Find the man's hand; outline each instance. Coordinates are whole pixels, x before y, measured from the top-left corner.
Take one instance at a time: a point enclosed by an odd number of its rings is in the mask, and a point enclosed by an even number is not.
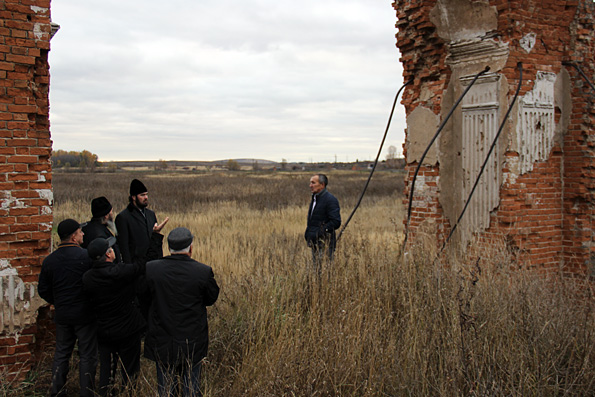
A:
[[[159,233],[165,225],[169,220],[169,217],[167,217],[159,224],[155,223],[155,224],[153,227],[153,231]]]

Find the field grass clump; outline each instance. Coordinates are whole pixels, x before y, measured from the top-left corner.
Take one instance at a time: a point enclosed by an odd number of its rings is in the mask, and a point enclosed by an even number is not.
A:
[[[105,195],[114,203],[114,197],[126,196],[129,180],[138,176],[149,188],[151,205],[160,219],[171,216],[165,233],[177,226],[186,226],[196,235],[194,258],[212,266],[221,289],[220,299],[209,311],[210,347],[203,374],[205,396],[477,396],[572,395],[587,396],[595,394],[595,320],[591,298],[577,298],[572,280],[547,279],[514,267],[505,250],[482,253],[482,258],[467,265],[451,259],[435,265],[432,247],[415,245],[406,256],[401,251],[402,233],[401,174],[379,173],[361,207],[341,239],[333,262],[324,265],[320,274],[313,272],[311,257],[303,239],[308,199],[308,174],[238,174],[175,176],[118,174],[112,175],[55,175],[55,219],[88,217],[88,204],[93,197]],[[347,217],[365,181],[366,174],[332,172],[330,189],[341,201],[343,218]],[[144,360],[136,396],[155,394],[155,376],[153,363]],[[126,202],[119,201],[114,206],[120,210]],[[76,388],[77,380],[71,377],[71,389]],[[84,200],[71,190],[75,185]]]

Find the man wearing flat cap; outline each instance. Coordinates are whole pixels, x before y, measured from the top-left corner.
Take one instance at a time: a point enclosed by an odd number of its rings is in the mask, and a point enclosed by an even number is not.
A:
[[[92,199],[91,206],[92,218],[82,229],[84,233],[82,247],[87,248],[90,242],[98,238],[107,239],[116,235],[115,218],[114,212],[111,204],[106,197],[103,196]],[[121,254],[118,245],[116,244],[112,247],[115,254],[114,264],[121,262]]]
[[[218,297],[219,289],[211,267],[191,259],[193,251],[193,236],[187,228],[179,227],[171,231],[167,239],[171,255],[163,258],[148,262],[146,268],[147,287],[151,297],[148,322],[148,329],[145,341],[145,357],[156,362],[159,395],[177,395],[179,390],[178,375],[183,385],[183,395],[200,396],[199,380],[202,360],[207,355],[208,341],[207,306],[214,304]]]
[[[80,223],[72,219],[66,219],[58,225],[57,231],[61,241],[57,249],[44,259],[39,277],[38,292],[40,296],[55,307],[56,341],[55,351],[52,369],[52,378],[51,395],[67,395],[65,388],[69,367],[69,360],[77,341],[80,359],[79,368],[80,396],[93,396],[94,382],[96,370],[97,356],[96,322],[90,301],[84,293],[82,278],[84,273],[91,268],[91,261],[86,250],[80,247],[83,240],[83,234]]]
[[[148,250],[151,244],[151,240],[153,232],[159,233],[170,218],[166,218],[160,225],[157,221],[155,213],[151,210],[147,208],[148,204],[148,190],[142,182],[137,179],[133,179],[130,185],[129,206],[118,214],[115,221],[118,232],[117,240],[123,263],[133,263],[145,259]]]
[[[118,366],[120,366],[124,388],[130,382],[135,381],[140,369],[141,335],[147,325],[138,307],[134,304],[135,294],[135,284],[139,276],[144,273],[144,263],[140,262],[133,264],[115,263],[115,254],[114,249],[116,241],[115,237],[94,239],[87,248],[89,256],[93,260],[92,268],[85,273],[83,277],[84,290],[90,298],[98,322],[98,336],[99,358],[100,363],[99,392],[100,396],[106,396],[114,386],[114,381]]]

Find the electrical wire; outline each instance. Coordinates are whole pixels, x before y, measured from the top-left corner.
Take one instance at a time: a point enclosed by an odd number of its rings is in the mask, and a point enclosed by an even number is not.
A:
[[[489,158],[493,151],[501,133],[519,94],[523,78],[523,72],[522,63],[520,62],[516,65],[519,70],[519,82],[515,94],[511,103],[500,126],[488,152],[480,170],[476,178],[473,186],[467,199],[463,209],[456,222],[453,226],[442,247],[438,255],[439,256],[445,248],[461,220],[469,204],[477,186],[488,162]]]
[[[460,96],[451,109],[446,117],[442,122],[419,160],[411,183],[408,206],[406,227],[405,228],[405,238],[403,244],[404,247],[407,243],[412,207],[413,197],[416,179],[422,164],[429,150],[450,118],[459,104],[470,89],[475,83],[478,78],[489,71],[490,67],[486,65],[485,69],[476,74],[469,85]]]
[[[372,169],[369,175],[365,185],[360,195],[357,203],[339,233],[336,240],[338,242],[347,226],[358,208],[364,196],[377,165],[379,158],[381,154],[384,143],[388,133],[394,112],[398,98],[399,98],[400,94],[405,87],[413,82],[413,77],[401,86],[396,95],[394,100],[387,124],[385,130],[375,161]]]
[[[576,63],[572,62],[562,62],[563,65],[567,66],[571,66],[575,68],[587,83],[591,88],[595,93],[595,87],[591,81],[588,78],[583,71]]]

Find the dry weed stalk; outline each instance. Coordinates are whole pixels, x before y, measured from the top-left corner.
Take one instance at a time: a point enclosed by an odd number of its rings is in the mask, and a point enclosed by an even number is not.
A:
[[[595,322],[591,300],[578,300],[570,293],[573,281],[544,279],[524,270],[514,269],[506,252],[484,252],[474,268],[457,259],[445,259],[438,266],[434,261],[436,243],[413,245],[405,261],[400,249],[400,200],[392,186],[376,186],[340,242],[334,261],[323,267],[320,277],[314,276],[302,235],[308,196],[303,178],[297,183],[294,176],[248,177],[237,175],[224,177],[150,178],[151,196],[158,216],[171,216],[170,226],[187,225],[196,236],[196,259],[212,265],[221,288],[221,297],[209,313],[211,344],[202,379],[206,396],[279,396],[522,395],[595,395]],[[331,175],[331,188],[346,209],[355,176]],[[116,193],[90,180],[77,182],[89,198],[99,195],[115,197],[126,192],[126,184],[120,183]],[[155,393],[154,366],[144,361],[136,396]],[[261,194],[271,192],[270,201],[278,196],[269,189],[292,186],[282,205],[269,205]],[[72,215],[80,207],[57,199],[62,196],[56,192],[56,219]],[[172,200],[169,192],[182,191],[193,182],[201,186],[184,195],[184,202],[161,204]]]

